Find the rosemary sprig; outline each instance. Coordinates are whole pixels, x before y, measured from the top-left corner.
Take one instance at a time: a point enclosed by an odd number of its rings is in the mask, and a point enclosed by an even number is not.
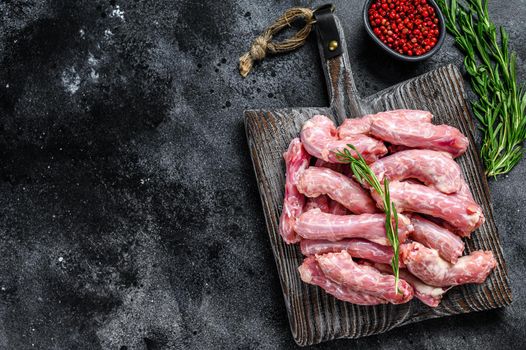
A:
[[[508,34],[504,28],[500,27],[498,33],[495,25],[490,21],[487,0],[436,0],[445,17],[447,30],[455,37],[456,43],[465,54],[464,64],[467,72],[470,76],[473,90],[478,96],[478,100],[472,103],[474,113],[479,121],[483,136],[481,155],[486,167],[486,175],[495,176],[509,172],[524,156],[523,143],[526,138],[526,95],[524,87],[518,88],[516,81],[516,52],[509,52],[508,43]]]
[[[391,265],[395,280],[395,291],[399,293],[398,285],[399,279],[399,250],[398,227],[398,215],[395,205],[390,201],[389,183],[387,179],[384,179],[383,187],[374,173],[368,165],[362,156],[352,144],[346,144],[350,148],[345,148],[342,152],[336,152],[336,155],[340,161],[349,164],[352,171],[357,180],[362,184],[368,183],[381,197],[383,201],[383,206],[386,217],[385,224],[386,236],[393,249],[393,257],[391,261]],[[357,159],[352,155],[350,149],[357,153]]]

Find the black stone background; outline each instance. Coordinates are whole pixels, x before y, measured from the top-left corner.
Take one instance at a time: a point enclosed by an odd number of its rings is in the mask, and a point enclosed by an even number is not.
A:
[[[289,6],[321,4],[302,1],[238,0],[215,1],[179,0],[134,1],[68,0],[1,0],[0,5],[0,349],[271,349],[294,347],[263,218],[263,214],[245,138],[242,113],[245,108],[327,105],[327,96],[314,39],[294,53],[265,60],[246,80],[237,74],[236,60],[258,33]],[[363,339],[335,341],[315,348],[390,349],[525,349],[525,242],[526,160],[509,175],[490,182],[497,224],[501,235],[515,302],[506,309],[427,321]],[[345,30],[358,90],[365,96],[450,62],[460,67],[462,58],[449,37],[439,54],[424,63],[409,65],[394,61],[377,50],[365,35],[361,20],[362,1],[334,1]],[[525,80],[525,1],[490,1],[492,19],[508,28],[512,47],[517,51],[519,79]]]

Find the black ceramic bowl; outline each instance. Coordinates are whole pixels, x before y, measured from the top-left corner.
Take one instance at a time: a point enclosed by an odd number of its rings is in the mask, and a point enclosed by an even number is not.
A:
[[[368,11],[371,5],[374,0],[366,0],[363,11],[363,18],[366,30],[369,35],[376,43],[376,44],[390,55],[400,60],[408,62],[413,62],[422,61],[430,57],[436,53],[440,48],[443,44],[446,32],[445,23],[443,15],[440,9],[434,0],[427,0],[428,4],[434,8],[436,14],[439,21],[438,28],[439,26],[439,36],[436,44],[431,50],[424,54],[419,56],[410,56],[401,54],[395,51],[381,41],[374,33],[371,25],[369,19]]]

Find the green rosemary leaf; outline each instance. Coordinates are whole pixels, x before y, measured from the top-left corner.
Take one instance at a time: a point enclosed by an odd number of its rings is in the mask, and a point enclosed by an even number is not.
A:
[[[451,10],[450,13],[452,15],[448,16],[448,17],[453,20],[455,20],[457,16],[457,2],[456,0],[452,0],[450,6]],[[454,21],[452,25],[455,25],[455,23]]]

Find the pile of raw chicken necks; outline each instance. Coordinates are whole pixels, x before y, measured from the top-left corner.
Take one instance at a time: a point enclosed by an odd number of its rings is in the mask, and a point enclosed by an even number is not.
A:
[[[497,264],[491,251],[476,251],[464,256],[463,237],[467,237],[485,221],[482,209],[474,200],[458,165],[454,159],[465,152],[469,144],[468,139],[456,128],[446,125],[433,125],[431,112],[415,110],[393,110],[346,121],[337,128],[327,116],[317,115],[304,124],[299,138],[293,139],[285,154],[286,174],[285,196],[280,223],[280,233],[286,243],[299,243],[305,258],[298,271],[304,282],[318,286],[337,298],[354,304],[367,305],[405,303],[415,297],[431,307],[436,307],[447,290],[456,285],[471,283],[482,283]],[[342,160],[335,153],[346,148],[351,143],[361,153],[380,182],[388,178],[391,198],[399,213],[398,224],[400,270],[399,291],[395,290],[395,280],[390,264],[394,253],[386,236],[382,198],[373,190],[355,180],[348,164],[341,164]]]

